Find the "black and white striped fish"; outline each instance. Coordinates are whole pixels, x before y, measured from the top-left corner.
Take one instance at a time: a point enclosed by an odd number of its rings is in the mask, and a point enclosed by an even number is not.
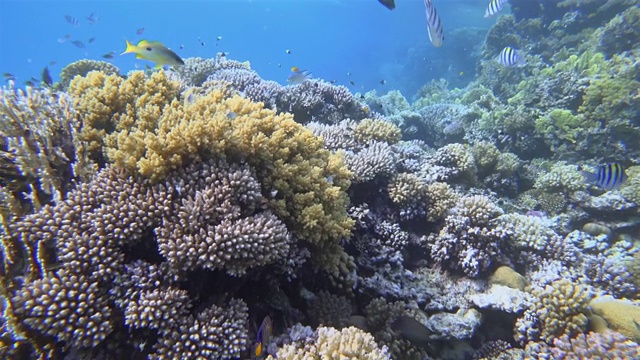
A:
[[[432,44],[436,47],[442,46],[444,39],[442,23],[432,2],[432,0],[424,0],[425,9],[428,29],[429,38]]]
[[[509,67],[520,67],[526,65],[524,58],[520,52],[520,51],[513,48],[507,45],[501,52],[497,60],[504,66]]]
[[[490,0],[484,16],[486,18],[494,15],[501,11],[506,3],[509,1],[507,0]]]
[[[614,189],[626,182],[627,176],[623,167],[623,166],[617,163],[608,163],[597,168],[597,172],[581,171],[586,181],[592,183],[603,189],[608,190]]]

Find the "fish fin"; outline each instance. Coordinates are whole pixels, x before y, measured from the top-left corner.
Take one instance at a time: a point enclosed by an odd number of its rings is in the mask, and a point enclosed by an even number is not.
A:
[[[153,68],[155,69],[159,69],[163,68],[163,64],[161,63],[157,63],[155,67]]]
[[[256,346],[254,354],[256,355],[254,356],[261,356],[262,354],[262,344],[260,341]]]
[[[127,53],[134,53],[136,48],[135,45],[134,45],[127,40],[125,40],[126,42],[126,47],[125,51],[120,54],[123,55]]]

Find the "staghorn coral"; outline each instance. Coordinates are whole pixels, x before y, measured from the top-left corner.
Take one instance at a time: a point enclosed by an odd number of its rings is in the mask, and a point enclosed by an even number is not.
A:
[[[504,212],[488,198],[483,196],[468,196],[460,199],[457,205],[450,210],[451,214],[446,217],[444,226],[437,235],[430,235],[428,239],[428,245],[431,251],[431,255],[437,263],[449,268],[462,270],[467,276],[476,277],[489,268],[493,259],[501,253],[501,249],[512,234],[508,228],[495,224],[494,220]]]
[[[638,296],[638,288],[633,284],[632,275],[627,269],[624,264],[628,257],[608,257],[602,254],[594,255],[584,255],[584,260],[582,265],[583,271],[589,284],[602,289],[613,296],[620,297],[634,298]]]
[[[333,151],[341,150],[350,151],[356,151],[362,149],[363,145],[358,141],[357,141],[353,133],[353,127],[355,126],[355,122],[348,120],[344,120],[338,123],[330,125],[324,124],[317,122],[311,122],[306,125],[314,134],[322,139],[326,148]]]
[[[340,154],[331,154],[322,147],[322,141],[301,125],[295,123],[289,114],[276,115],[272,110],[264,109],[262,105],[239,97],[225,98],[223,91],[214,90],[186,104],[175,99],[168,101],[174,93],[175,85],[167,80],[163,73],[155,73],[150,80],[144,81],[140,72],[134,72],[131,78],[123,82],[94,73],[96,88],[90,86],[92,79],[75,79],[71,89],[100,97],[120,89],[120,96],[130,102],[116,102],[128,109],[132,108],[131,102],[138,104],[136,113],[126,111],[106,139],[108,158],[133,173],[139,173],[155,181],[161,180],[168,172],[194,160],[209,158],[213,156],[245,161],[256,169],[256,175],[266,193],[274,191],[278,195],[270,203],[276,213],[299,238],[311,244],[314,251],[313,260],[337,275],[340,256],[332,256],[342,252],[337,241],[349,235],[353,222],[346,215],[347,196],[344,191],[349,185],[349,174],[342,162]],[[117,114],[110,121],[118,117],[118,108],[114,110],[82,95],[79,101],[92,118],[90,123],[105,121],[101,111],[90,111],[93,107]],[[142,90],[129,90],[136,81]],[[233,120],[226,116],[229,111],[237,114]],[[333,181],[326,181],[329,175]]]
[[[516,321],[515,330],[515,339],[522,344],[541,340],[551,345],[554,340],[564,335],[573,336],[585,332],[588,325],[588,320],[587,316],[590,312],[589,303],[593,295],[593,291],[590,287],[574,283],[568,280],[560,279],[542,288],[531,288],[531,294],[538,299],[532,302],[532,307],[526,311],[523,316]]]
[[[94,71],[101,72],[107,75],[119,75],[120,71],[117,67],[107,62],[87,59],[82,59],[67,65],[62,70],[60,74],[60,82],[54,85],[61,90],[67,90],[71,82],[76,76],[85,77],[90,72]]]
[[[380,347],[379,348],[372,335],[354,327],[350,327],[340,330],[329,327],[319,327],[314,333],[314,337],[305,341],[286,345],[278,350],[276,358],[288,360],[318,359],[330,359],[345,358],[357,360],[376,360],[391,359],[386,346]],[[267,358],[272,360],[275,358],[270,356]]]

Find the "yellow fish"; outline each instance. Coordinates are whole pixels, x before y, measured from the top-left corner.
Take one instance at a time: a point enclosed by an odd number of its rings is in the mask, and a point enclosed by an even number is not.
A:
[[[184,65],[184,61],[174,52],[172,51],[159,41],[152,41],[142,40],[135,45],[126,40],[126,49],[121,55],[129,53],[135,53],[137,59],[143,59],[151,61],[156,64],[155,68],[160,68],[164,65],[177,66]]]

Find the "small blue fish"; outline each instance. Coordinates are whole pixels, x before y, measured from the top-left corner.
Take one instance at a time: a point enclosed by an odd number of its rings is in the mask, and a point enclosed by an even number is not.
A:
[[[333,185],[334,177],[331,175],[329,175],[326,179],[329,184]]]
[[[228,113],[227,113],[226,117],[231,120],[233,120],[237,118],[237,114],[235,112],[231,111]]]
[[[311,73],[307,70],[302,70],[295,66],[291,68],[291,73],[286,81],[290,84],[301,84],[308,80],[310,77]]]
[[[512,48],[514,47],[506,46],[501,52],[497,60],[504,66],[509,67],[521,67],[526,65],[526,62],[523,57],[519,50]]]
[[[261,357],[266,355],[266,348],[269,344],[271,340],[272,330],[272,322],[269,316],[266,316],[258,330],[257,334],[256,343],[254,349],[254,353],[255,357]]]
[[[509,1],[507,0],[490,0],[484,16],[486,18],[494,15],[501,11],[506,3]]]
[[[622,165],[615,163],[608,163],[610,164],[603,165],[598,168],[596,173],[585,171],[581,171],[586,181],[596,185],[603,189],[608,190],[616,189],[625,182],[628,178]]]
[[[96,13],[97,12],[93,12],[88,16],[86,18],[88,21],[89,25],[93,25],[97,23],[99,19]]]
[[[79,23],[77,19],[69,15],[64,15],[64,18],[66,22],[74,26],[79,26]]]

